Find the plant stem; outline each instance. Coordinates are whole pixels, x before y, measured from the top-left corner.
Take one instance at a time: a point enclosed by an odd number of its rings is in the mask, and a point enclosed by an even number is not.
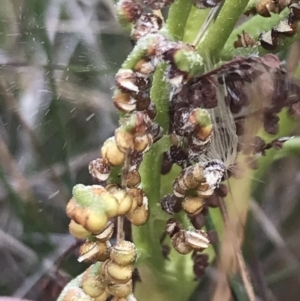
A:
[[[235,25],[237,21],[242,14],[246,6],[247,6],[248,0],[226,0],[214,24],[210,28],[207,33],[204,39],[198,44],[197,49],[200,55],[205,58],[208,56],[212,58],[216,58],[223,48]]]
[[[166,27],[169,32],[174,38],[176,40],[182,40],[184,33],[187,20],[192,7],[192,1],[176,0],[175,1],[171,6],[169,10],[169,12],[168,19],[166,23]]]

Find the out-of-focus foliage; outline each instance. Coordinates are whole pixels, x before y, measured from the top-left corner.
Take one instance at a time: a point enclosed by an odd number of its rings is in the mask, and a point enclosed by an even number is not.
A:
[[[114,4],[110,1],[86,0],[81,1],[45,0],[10,1],[2,0],[0,12],[0,246],[0,266],[1,270],[0,295],[11,295],[30,298],[34,300],[46,300],[46,295],[55,294],[55,287],[62,277],[57,279],[55,264],[66,249],[76,242],[68,233],[68,220],[65,214],[65,205],[69,198],[72,186],[76,183],[92,183],[87,168],[88,162],[98,156],[100,145],[113,131],[117,123],[116,111],[110,99],[114,82],[114,74],[132,47],[130,41],[119,26],[115,17]],[[77,265],[73,256],[72,264],[62,263],[68,268],[64,273],[77,273],[85,267]]]
[[[117,116],[111,100],[114,84],[114,75],[132,48],[129,37],[123,32],[116,21],[113,0],[1,0],[0,19],[0,270],[0,295],[7,295],[37,300],[55,300],[55,296],[70,276],[76,275],[85,268],[84,264],[76,264],[76,242],[68,233],[68,220],[65,214],[65,205],[69,199],[72,186],[76,183],[92,183],[87,168],[88,163],[99,155],[99,148],[105,139],[111,135],[117,123]],[[300,248],[299,244],[300,184],[299,139],[292,141],[280,154],[280,158],[266,171],[262,180],[257,183],[251,210],[251,216],[245,237],[244,253],[254,276],[267,300],[298,300]],[[205,280],[194,296],[194,300],[205,299]],[[61,257],[67,249],[74,250],[68,258]],[[214,273],[210,268],[207,278]],[[294,134],[300,134],[297,127]]]

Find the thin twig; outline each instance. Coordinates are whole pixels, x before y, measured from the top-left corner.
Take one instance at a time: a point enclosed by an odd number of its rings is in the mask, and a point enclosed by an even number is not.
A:
[[[122,173],[121,188],[125,190],[126,188],[126,181],[129,170],[131,158],[131,151],[129,150],[128,149],[125,158],[124,167],[123,165]],[[117,243],[119,243],[125,239],[124,226],[124,217],[122,216],[118,216],[117,221]]]
[[[203,25],[197,35],[195,39],[192,44],[195,46],[199,43],[203,36],[206,32],[208,27],[210,26],[212,22],[215,18],[217,14],[218,14],[221,7],[220,3],[219,5],[213,8],[212,8],[207,17]]]

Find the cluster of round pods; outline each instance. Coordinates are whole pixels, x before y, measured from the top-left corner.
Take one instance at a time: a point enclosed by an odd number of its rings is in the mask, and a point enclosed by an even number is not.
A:
[[[124,240],[109,248],[109,250],[99,245],[104,242],[104,239],[109,239],[109,235],[105,237],[103,234],[101,240],[98,236],[97,241],[93,241],[87,242],[81,246],[80,251],[81,255],[80,260],[87,262],[96,262],[89,267],[76,281],[74,286],[63,291],[61,295],[61,301],[81,300],[82,301],[105,301],[108,297],[112,296],[114,301],[129,300],[136,300],[132,294],[132,276],[134,268],[132,264],[136,261],[137,251],[133,243]]]

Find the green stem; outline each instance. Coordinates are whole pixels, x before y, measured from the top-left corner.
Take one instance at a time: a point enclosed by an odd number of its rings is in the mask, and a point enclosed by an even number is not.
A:
[[[205,21],[208,15],[209,11],[210,10],[204,9],[197,9],[194,5],[191,9],[189,16],[186,23],[183,39],[183,42],[187,43],[192,44]]]
[[[208,31],[203,41],[198,44],[197,49],[200,55],[205,58],[208,56],[215,59],[222,50],[236,23],[242,14],[246,6],[247,6],[248,0],[226,0],[215,22]]]
[[[164,80],[164,76],[166,68],[166,63],[161,63],[156,69],[152,81],[152,87],[150,93],[150,97],[156,107],[156,116],[155,120],[163,129],[165,134],[168,132],[169,118],[169,84]]]
[[[192,1],[180,0],[175,0],[175,1],[171,6],[169,10],[169,12],[168,19],[166,23],[166,27],[169,32],[175,39],[176,40],[182,40],[184,33],[186,24],[190,11],[192,7]]]

